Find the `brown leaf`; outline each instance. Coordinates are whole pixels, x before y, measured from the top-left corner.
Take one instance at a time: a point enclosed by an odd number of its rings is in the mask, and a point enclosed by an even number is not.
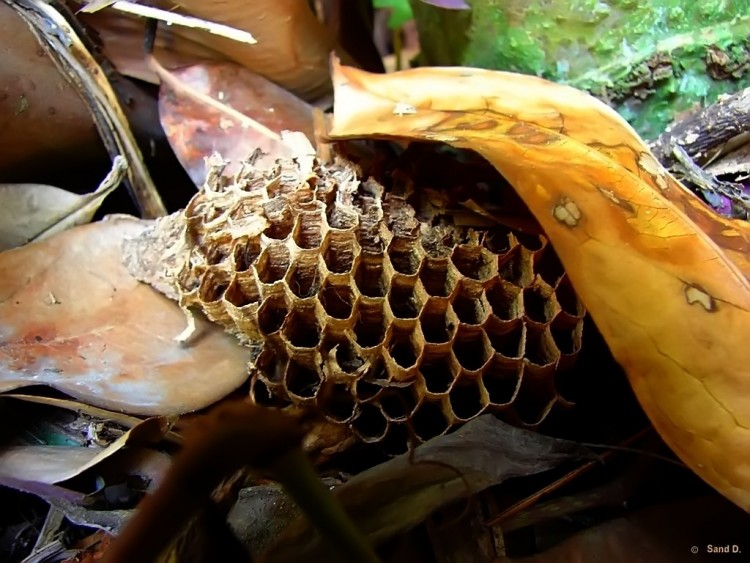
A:
[[[88,109],[31,31],[4,2],[0,7],[0,49],[3,53],[0,68],[0,104],[3,128],[0,132],[0,171],[5,182],[10,178],[39,178],[39,161],[47,168],[65,163],[68,170],[73,163],[106,157]]]
[[[344,55],[336,45],[335,37],[320,23],[310,9],[307,0],[260,0],[252,2],[241,0],[186,0],[179,3],[181,13],[193,16],[249,32],[257,40],[257,44],[245,44],[203,31],[176,26],[160,25],[154,52],[157,59],[167,68],[174,68],[182,64],[192,64],[205,60],[231,60],[263,76],[309,101],[317,99],[330,93],[331,87],[327,58],[332,50]],[[156,77],[148,68],[141,44],[143,35],[143,20],[108,9],[92,14],[82,15],[82,19],[93,26],[101,35],[105,47],[104,54],[125,74],[156,82]],[[168,10],[174,10],[174,2],[159,0],[152,5]]]
[[[708,552],[708,546],[719,547],[728,546],[730,556],[738,560],[741,556],[736,553],[732,554],[733,548],[743,552],[750,547],[746,541],[747,516],[719,497],[706,497],[673,504],[652,507],[627,516],[609,521],[584,531],[552,548],[534,556],[502,560],[514,563],[596,563],[605,561],[609,563],[628,563],[636,561],[667,563],[682,563],[686,561],[701,563],[720,560],[722,555]]]
[[[177,90],[166,83],[162,84],[159,101],[161,123],[178,158],[196,185],[202,185],[206,176],[205,158],[217,151],[229,164],[224,170],[224,175],[233,176],[239,169],[242,161],[247,159],[257,147],[266,154],[254,163],[260,167],[274,163],[277,158],[292,156],[289,147],[278,139],[242,123],[233,112],[238,112],[265,127],[278,136],[284,130],[304,132],[312,143],[314,137],[312,108],[294,95],[264,78],[232,63],[207,63],[176,70],[169,74],[177,81]],[[229,111],[221,111],[190,95],[191,90],[215,100],[218,106],[225,106]]]
[[[440,507],[472,495],[490,486],[514,477],[536,474],[570,461],[588,456],[588,451],[578,444],[545,436],[531,431],[514,427],[489,415],[483,415],[471,421],[452,434],[435,438],[416,448],[413,455],[407,453],[359,474],[334,491],[353,520],[370,541],[377,544],[417,525]],[[261,561],[323,561],[326,548],[318,537],[310,534],[309,523],[301,520],[292,524],[265,553]]]
[[[740,452],[750,452],[750,350],[745,341],[750,328],[750,286],[746,278],[750,270],[744,251],[748,249],[748,228],[717,217],[664,171],[630,127],[610,108],[579,91],[529,76],[461,68],[427,68],[380,76],[344,67],[335,68],[336,99],[333,138],[372,135],[438,141],[480,152],[509,180],[545,230],[583,302],[597,324],[617,360],[623,365],[639,400],[662,437],[695,472],[737,504],[750,511],[750,457]]]
[[[203,408],[228,394],[246,380],[249,352],[218,327],[199,319],[199,337],[192,346],[182,346],[173,339],[185,328],[185,316],[175,304],[130,276],[122,263],[121,245],[124,238],[139,234],[148,224],[128,217],[117,217],[107,221],[76,228],[47,240],[0,254],[0,391],[7,391],[28,385],[49,385],[87,402],[107,408],[142,414],[176,414]]]
[[[141,426],[129,430],[106,447],[90,447],[35,445],[24,445],[4,447],[0,453],[0,475],[3,479],[8,477],[19,480],[48,484],[53,484],[70,479],[99,464],[117,453],[125,446],[142,442],[141,435],[147,432],[154,438],[158,438],[155,432],[163,421],[159,419],[153,418],[142,421]],[[139,448],[128,454],[131,465],[134,455],[146,455]]]

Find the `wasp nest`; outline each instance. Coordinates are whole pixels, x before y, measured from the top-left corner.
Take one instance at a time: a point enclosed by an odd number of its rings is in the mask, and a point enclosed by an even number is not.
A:
[[[507,421],[532,427],[538,425],[556,404],[569,405],[556,388],[556,375],[569,368],[580,348],[583,311],[550,245],[543,237],[526,235],[495,225],[479,229],[454,226],[449,213],[434,213],[425,221],[408,199],[384,191],[375,181],[360,182],[350,163],[322,164],[311,158],[280,162],[272,171],[249,169],[230,182],[214,173],[179,218],[183,237],[167,263],[172,263],[177,295],[184,306],[196,307],[252,346],[254,359],[250,368],[252,400],[263,405],[312,407],[332,422],[347,427],[363,442],[387,442],[403,450],[410,435],[424,441],[485,412],[501,414]]]

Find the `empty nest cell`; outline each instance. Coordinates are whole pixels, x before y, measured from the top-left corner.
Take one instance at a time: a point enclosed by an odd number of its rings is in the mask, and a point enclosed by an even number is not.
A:
[[[262,251],[258,259],[256,267],[258,279],[263,283],[270,284],[280,281],[284,278],[291,264],[291,259],[289,250],[285,245],[276,243],[268,246]]]
[[[457,245],[451,256],[452,261],[460,273],[469,278],[480,281],[486,281],[492,278],[497,272],[497,260],[489,251],[482,247],[477,245]]]
[[[430,299],[427,302],[420,316],[420,324],[422,331],[426,343],[433,344],[440,344],[449,342],[455,333],[458,322],[458,318],[450,310],[448,301]]]
[[[339,234],[341,233],[332,233],[329,239],[323,254],[325,264],[330,272],[337,274],[342,274],[351,272],[355,259],[355,254],[360,252],[355,237],[349,233]]]
[[[564,406],[575,382],[562,376],[557,367],[570,364],[581,348],[582,307],[555,253],[544,237],[520,233],[502,226],[476,230],[455,226],[443,218],[422,227],[404,198],[395,205],[377,182],[356,185],[350,170],[342,193],[335,176],[308,177],[289,161],[268,176],[246,181],[256,189],[211,194],[208,203],[201,191],[186,210],[190,258],[178,276],[181,292],[203,307],[209,317],[242,334],[259,352],[251,367],[250,394],[255,403],[278,407],[315,405],[329,422],[345,425],[364,442],[381,443],[386,451],[400,454],[410,440],[425,441],[485,412],[492,412],[527,426],[537,426],[557,403]],[[261,235],[256,224],[259,210],[268,224]]]
[[[434,297],[447,297],[451,295],[458,282],[458,273],[454,268],[448,259],[436,259],[426,258],[423,263],[419,276],[428,295]]]
[[[295,223],[293,235],[293,239],[299,248],[306,249],[315,249],[320,248],[324,240],[326,224],[325,223],[325,216],[322,212],[314,211],[299,214]]]
[[[389,281],[385,274],[382,255],[373,255],[363,252],[355,273],[355,282],[360,293],[365,296],[375,298],[385,296],[388,290]]]
[[[313,306],[295,309],[291,312],[283,326],[282,333],[291,345],[298,348],[314,348],[318,346],[321,341],[322,328]]]
[[[417,239],[407,239],[399,237],[394,237],[389,246],[387,253],[395,272],[405,275],[410,276],[417,274],[420,266],[421,259],[418,252],[419,243]]]
[[[265,299],[258,310],[258,325],[261,332],[267,336],[272,334],[280,330],[289,312],[289,305],[283,294],[271,296]]]
[[[299,257],[292,267],[287,278],[287,283],[291,292],[300,299],[304,299],[316,296],[319,293],[323,277],[318,264],[317,257],[309,255],[305,255]]]
[[[355,297],[354,293],[348,285],[336,285],[326,282],[320,292],[319,297],[321,303],[325,311],[330,317],[338,319],[347,319],[351,316],[354,309]]]

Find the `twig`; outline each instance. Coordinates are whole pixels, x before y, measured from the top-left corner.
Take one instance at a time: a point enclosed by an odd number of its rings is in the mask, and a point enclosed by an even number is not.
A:
[[[267,127],[231,107],[216,100],[210,96],[201,92],[179,80],[159,63],[152,55],[148,59],[149,68],[154,71],[162,82],[166,84],[177,93],[193,99],[214,109],[236,121],[243,127],[255,130],[264,136],[280,143],[284,142],[281,136]]]
[[[225,25],[157,8],[127,1],[121,0],[115,2],[108,7],[122,12],[165,22],[169,25],[176,25],[198,29],[242,43],[257,44],[256,40],[251,33]],[[80,11],[86,12],[86,8]]]
[[[750,131],[750,87],[729,96],[725,96],[718,101],[686,119],[672,125],[657,139],[650,144],[650,148],[661,162],[668,167],[677,160],[673,147],[680,146],[691,159],[695,160],[700,164],[704,164],[719,153],[736,148],[726,146],[736,137]]]
[[[672,155],[684,172],[687,180],[703,192],[706,199],[710,202],[718,196],[723,196],[730,199],[733,203],[743,209],[745,218],[750,210],[750,196],[744,193],[742,185],[730,182],[722,181],[718,179],[712,174],[699,167],[682,146],[674,144],[672,148]]]

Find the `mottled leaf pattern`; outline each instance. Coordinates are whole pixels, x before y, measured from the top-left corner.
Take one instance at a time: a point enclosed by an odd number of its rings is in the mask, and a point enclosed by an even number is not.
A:
[[[641,404],[664,439],[695,472],[744,509],[750,510],[750,373],[750,350],[745,341],[750,328],[750,266],[746,254],[750,244],[750,233],[744,224],[718,217],[664,171],[632,129],[613,110],[582,92],[529,76],[462,68],[426,68],[385,75],[376,75],[336,65],[334,138],[373,136],[439,141],[480,152],[507,178],[532,211],[553,244],[576,289],[629,378]]]

